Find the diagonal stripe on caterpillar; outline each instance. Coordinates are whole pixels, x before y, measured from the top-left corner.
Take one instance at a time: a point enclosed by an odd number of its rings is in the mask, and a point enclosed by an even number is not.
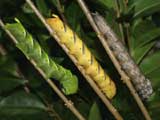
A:
[[[47,22],[56,33],[58,36],[60,40],[60,43],[63,44],[69,49],[69,53],[73,55],[77,60],[77,63],[82,66],[85,70],[86,74],[90,76],[97,84],[107,97],[111,99],[116,93],[116,88],[114,83],[110,78],[105,72],[98,62],[96,60],[87,47],[77,35],[76,35],[66,24],[64,29],[64,24],[60,19],[59,17],[54,15],[54,18],[50,18],[46,19]]]
[[[145,77],[131,57],[123,44],[118,38],[116,35],[109,26],[104,19],[104,18],[97,13],[95,13],[94,12],[93,17],[97,26],[101,32],[104,37],[105,37],[107,42],[117,59],[120,63],[122,68],[127,74],[131,79],[135,87],[142,99],[146,99],[150,97],[153,92],[153,90],[150,80],[146,78]]]

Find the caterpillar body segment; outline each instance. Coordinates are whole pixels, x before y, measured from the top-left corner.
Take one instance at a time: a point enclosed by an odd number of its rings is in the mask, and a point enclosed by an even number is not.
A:
[[[70,54],[72,54],[77,60],[77,64],[81,66],[85,69],[85,73],[91,77],[97,84],[99,87],[109,99],[113,98],[116,93],[116,87],[114,83],[110,78],[105,72],[96,60],[87,47],[79,37],[66,25],[64,30],[64,24],[60,19],[59,17],[53,17],[55,18],[50,18],[46,19],[46,21],[56,33],[58,36],[60,40],[60,43],[64,44],[68,49]]]
[[[36,40],[34,40],[32,36],[28,33],[20,22],[16,23],[8,24],[5,25],[6,29],[7,29],[14,35],[17,40],[16,46],[24,53],[27,58],[35,61],[37,66],[44,72],[47,78],[53,78],[59,81],[62,87],[62,91],[67,95],[73,94],[77,92],[78,88],[78,81],[77,77],[70,72],[70,70],[68,70],[56,63],[48,56],[46,52],[42,49],[41,48],[39,44]]]
[[[151,95],[153,93],[153,89],[150,80],[146,78],[140,70],[136,63],[133,60],[129,54],[127,50],[123,44],[118,38],[116,35],[109,26],[106,22],[102,16],[97,13],[96,13],[92,15],[96,24],[99,29],[104,37],[106,38],[106,42],[107,42],[110,48],[113,52],[115,56],[119,62],[122,68],[125,72],[131,79],[131,80],[142,99],[148,99]]]

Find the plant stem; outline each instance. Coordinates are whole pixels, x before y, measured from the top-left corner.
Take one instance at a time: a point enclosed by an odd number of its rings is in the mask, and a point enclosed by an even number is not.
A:
[[[129,77],[127,75],[121,68],[121,67],[118,61],[115,56],[114,56],[112,51],[110,50],[109,46],[104,37],[101,33],[94,21],[89,10],[83,0],[77,0],[77,1],[85,14],[88,19],[88,20],[96,33],[97,33],[97,35],[105,49],[109,56],[115,66],[117,70],[121,76],[121,79],[124,81],[131,92],[131,93],[136,101],[139,107],[143,114],[146,119],[147,120],[151,120],[151,118],[147,110],[144,105],[139,96],[135,90],[135,89],[132,84]]]

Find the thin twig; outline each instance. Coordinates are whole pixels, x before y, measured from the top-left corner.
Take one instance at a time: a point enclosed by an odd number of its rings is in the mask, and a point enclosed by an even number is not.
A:
[[[102,43],[106,51],[111,59],[117,70],[121,76],[121,79],[124,81],[131,92],[131,93],[136,101],[143,114],[146,119],[147,120],[151,120],[151,118],[148,112],[140,98],[132,84],[129,77],[128,77],[124,71],[123,72],[119,63],[113,54],[108,45],[108,44],[105,39],[102,35],[100,31],[96,25],[93,19],[89,10],[85,4],[83,0],[77,0],[77,1],[81,7],[83,11],[88,19],[94,30],[97,34],[98,37]]]
[[[52,117],[56,120],[62,120],[62,119],[59,114],[55,111],[53,104],[49,103],[46,99],[43,98],[45,97],[41,97],[40,93],[39,96],[47,107],[47,111],[51,117]]]
[[[38,71],[43,77],[50,86],[57,94],[65,103],[65,104],[67,107],[67,108],[71,110],[79,120],[85,120],[85,119],[74,106],[71,100],[68,100],[58,88],[53,82],[52,80],[47,78],[44,72],[38,67],[37,66],[36,62],[33,60],[29,60],[31,63]],[[16,39],[11,33],[11,32],[6,29],[5,28],[3,23],[1,19],[0,21],[0,25],[5,31],[14,43],[16,44],[18,43]]]
[[[77,59],[76,61],[75,57],[70,54],[69,53],[67,47],[62,44],[61,44],[59,39],[57,35],[56,34],[52,29],[46,22],[44,18],[37,9],[31,1],[32,0],[26,0],[26,1],[30,6],[41,21],[45,26],[49,32],[50,34],[57,42],[62,48],[69,57],[77,67],[82,74],[86,79],[87,81],[97,94],[102,100],[106,106],[107,108],[108,106],[108,108],[117,120],[123,120],[123,118],[121,116],[111,103],[105,96],[97,86],[96,84],[92,79],[92,78],[85,74],[85,71],[82,67],[77,64]]]
[[[123,43],[125,44],[125,40],[124,35],[122,23],[118,23],[121,36],[123,37],[121,38]],[[118,0],[115,0],[116,7],[117,17],[118,18],[119,18],[121,13],[120,12],[120,8],[118,2]]]

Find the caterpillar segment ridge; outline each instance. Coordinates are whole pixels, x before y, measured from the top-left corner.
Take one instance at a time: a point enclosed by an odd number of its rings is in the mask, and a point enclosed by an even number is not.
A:
[[[115,84],[106,73],[97,61],[93,55],[81,39],[76,33],[72,31],[70,27],[64,23],[62,21],[59,17],[54,15],[54,16],[55,17],[46,19],[46,21],[55,32],[59,38],[60,39],[60,43],[64,45],[68,48],[69,52],[69,54],[73,55],[76,59],[77,60],[77,64],[83,67],[85,71],[85,73],[91,77],[96,83],[104,94],[110,99],[111,99],[115,96],[116,92],[116,88]]]

